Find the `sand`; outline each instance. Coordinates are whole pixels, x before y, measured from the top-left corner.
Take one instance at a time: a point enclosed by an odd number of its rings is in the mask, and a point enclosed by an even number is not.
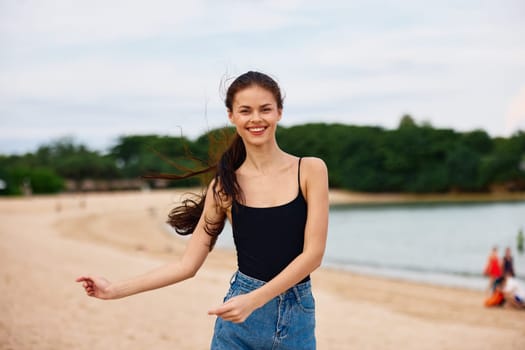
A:
[[[207,315],[208,309],[220,304],[227,288],[227,283],[236,266],[234,251],[215,249],[196,277],[180,284],[118,300],[104,301],[86,297],[80,285],[74,282],[77,276],[88,273],[100,274],[111,280],[124,278],[141,273],[180,256],[185,246],[184,238],[174,237],[167,233],[164,224],[166,214],[182,193],[175,191],[158,191],[77,195],[42,196],[0,199],[0,349],[127,349],[208,349],[213,329],[214,317]],[[322,268],[312,274],[313,291],[316,298],[318,349],[525,349],[525,312],[504,308],[487,309],[483,307],[484,293],[465,289],[440,287],[361,275]],[[343,193],[334,193],[331,200],[335,203],[351,202],[353,197]]]

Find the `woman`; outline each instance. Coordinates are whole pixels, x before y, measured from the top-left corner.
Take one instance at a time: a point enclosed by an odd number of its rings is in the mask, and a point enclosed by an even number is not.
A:
[[[502,266],[498,254],[498,249],[496,245],[492,249],[487,261],[484,271],[485,276],[489,277],[489,284],[488,291],[492,293],[495,291],[495,287],[501,282],[502,272]]]
[[[103,299],[115,299],[177,283],[194,276],[212,248],[227,219],[231,222],[238,260],[238,270],[232,277],[229,290],[222,305],[207,312],[217,317],[211,349],[315,349],[315,324],[314,305],[309,276],[321,263],[325,248],[328,220],[328,178],[325,163],[317,158],[299,158],[281,151],[275,137],[276,127],[282,116],[283,101],[279,87],[273,79],[259,72],[247,72],[234,80],[228,89],[225,101],[229,120],[236,127],[236,137],[215,168],[216,173],[200,203],[186,201],[170,214],[170,222],[179,232],[192,232],[192,236],[181,259],[129,280],[112,283],[101,277],[81,276],[76,280],[83,283],[87,295]]]
[[[509,273],[511,277],[515,277],[514,267],[512,253],[510,247],[506,247],[505,252],[505,254],[503,258],[503,270],[502,275],[505,276]]]

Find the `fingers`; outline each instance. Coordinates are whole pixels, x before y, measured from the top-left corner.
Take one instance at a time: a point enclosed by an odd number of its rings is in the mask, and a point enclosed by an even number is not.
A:
[[[208,315],[212,315],[221,316],[219,315],[223,313],[221,306],[220,308],[213,309],[208,311]]]
[[[219,307],[208,311],[208,314],[211,315],[215,315],[219,317],[223,317],[225,313],[231,311],[231,306],[230,308],[228,304],[224,304]]]
[[[87,286],[91,286],[91,288],[94,284],[93,280],[89,277],[80,277],[75,280],[77,282],[82,282],[83,287],[86,288]]]
[[[76,277],[75,282],[80,282],[90,279],[90,277],[86,276],[81,276],[77,278]]]
[[[230,310],[233,308],[233,304],[232,306],[231,303],[233,300],[234,299],[230,299],[228,300],[220,306],[214,309],[208,311],[208,314],[211,315],[221,316],[221,315]]]
[[[241,310],[240,310],[233,305],[227,302],[220,307],[208,311],[208,315],[216,315],[224,320],[229,321],[236,323],[243,322],[246,317],[242,314]]]
[[[85,290],[86,294],[89,296],[95,296],[95,287],[96,287],[92,278],[88,276],[80,276],[74,281],[78,282],[82,282],[82,285]]]
[[[216,316],[221,318],[226,321],[230,321],[235,323],[240,322],[244,321],[243,320],[240,314],[237,310],[232,310],[222,311],[218,309],[214,310],[211,310],[207,313],[210,315],[216,315]]]

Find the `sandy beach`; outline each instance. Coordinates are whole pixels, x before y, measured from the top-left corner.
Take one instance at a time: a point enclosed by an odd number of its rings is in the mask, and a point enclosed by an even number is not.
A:
[[[70,194],[24,198],[0,198],[0,349],[127,349],[208,349],[215,319],[207,314],[208,310],[220,304],[228,286],[229,278],[236,268],[235,252],[226,250],[214,249],[196,277],[180,284],[119,300],[103,301],[87,297],[80,285],[74,282],[77,275],[93,273],[114,280],[140,274],[169,260],[178,259],[184,250],[185,239],[172,236],[167,231],[164,223],[168,210],[181,199],[182,191],[169,190],[149,192]],[[504,308],[486,309],[483,305],[485,293],[466,289],[440,287],[361,275],[330,269],[322,268],[312,274],[313,291],[316,298],[318,349],[525,349],[525,312]],[[375,202],[372,197],[332,191],[331,200],[334,204]]]

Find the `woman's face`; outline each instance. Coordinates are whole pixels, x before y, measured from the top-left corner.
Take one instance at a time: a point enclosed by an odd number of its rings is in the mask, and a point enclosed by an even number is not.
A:
[[[277,122],[281,119],[282,111],[277,107],[277,103],[272,93],[269,91],[256,85],[254,85],[237,92],[233,100],[232,110],[228,111],[228,116],[230,120],[236,127],[238,133],[242,138],[244,142],[249,144],[260,145],[274,139]]]

